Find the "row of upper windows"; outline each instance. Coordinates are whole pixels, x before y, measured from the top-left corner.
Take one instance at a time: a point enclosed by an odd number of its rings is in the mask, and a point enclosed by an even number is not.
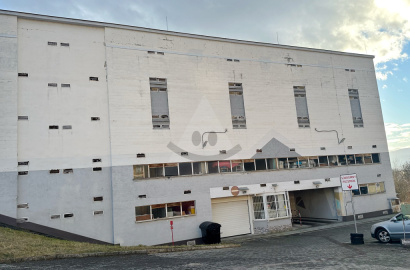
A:
[[[167,163],[163,164],[133,165],[133,171],[134,179],[142,179],[162,177],[186,176],[221,173],[258,171],[305,168],[326,167],[331,167],[352,165],[373,164],[380,163],[380,153],[354,154],[340,155],[318,156],[302,157],[280,158],[249,159],[243,160],[228,160],[201,162]]]
[[[170,129],[170,120],[168,100],[167,79],[163,78],[154,78],[149,78],[152,116],[153,129]],[[232,127],[235,129],[246,129],[246,117],[244,103],[242,83],[228,82],[231,111]],[[305,86],[293,86],[298,126],[300,128],[310,128],[310,122],[306,94],[306,90]],[[353,123],[354,127],[363,127],[363,122],[358,91],[357,89],[348,89]]]

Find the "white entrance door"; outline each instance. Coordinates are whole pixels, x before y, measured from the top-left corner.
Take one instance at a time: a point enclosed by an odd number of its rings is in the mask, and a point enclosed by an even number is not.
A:
[[[251,229],[249,217],[249,210],[247,198],[241,198],[241,200],[230,201],[226,201],[218,202],[218,200],[213,200],[212,205],[212,212],[213,222],[221,224],[221,237],[226,237],[251,233]]]

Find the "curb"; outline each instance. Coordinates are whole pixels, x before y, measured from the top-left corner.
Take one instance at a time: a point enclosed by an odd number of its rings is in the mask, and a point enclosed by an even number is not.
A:
[[[240,244],[219,244],[221,245],[203,246],[189,246],[181,248],[176,248],[172,247],[168,248],[148,249],[136,250],[123,251],[107,252],[85,253],[75,254],[60,254],[40,256],[24,258],[19,258],[7,260],[0,261],[0,264],[15,263],[31,261],[55,260],[58,259],[80,258],[93,257],[121,256],[122,255],[133,255],[140,254],[147,255],[161,253],[182,252],[186,251],[205,250],[217,249],[228,248],[240,247]]]

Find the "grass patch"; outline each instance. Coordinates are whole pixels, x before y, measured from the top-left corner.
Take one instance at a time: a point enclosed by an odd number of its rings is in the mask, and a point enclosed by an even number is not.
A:
[[[29,231],[16,230],[4,227],[0,227],[0,263],[21,261],[28,258],[39,257],[52,257],[58,255],[80,254],[91,253],[101,253],[119,252],[141,250],[150,250],[154,251],[160,249],[172,248],[175,250],[188,248],[185,246],[177,246],[173,247],[169,246],[143,246],[123,247],[116,245],[104,245],[62,240],[49,237],[28,232]]]

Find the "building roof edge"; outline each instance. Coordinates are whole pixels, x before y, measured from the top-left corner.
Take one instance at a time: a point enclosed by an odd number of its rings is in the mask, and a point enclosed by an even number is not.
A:
[[[0,15],[5,15],[16,16],[19,18],[46,21],[65,23],[79,25],[98,27],[107,27],[146,32],[175,36],[188,37],[192,38],[225,42],[269,47],[286,49],[306,51],[321,53],[326,53],[349,56],[369,58],[374,58],[374,55],[344,52],[321,49],[294,46],[252,41],[233,39],[229,38],[217,37],[195,34],[178,32],[156,29],[127,25],[112,23],[69,18],[53,16],[14,11],[0,9]]]

